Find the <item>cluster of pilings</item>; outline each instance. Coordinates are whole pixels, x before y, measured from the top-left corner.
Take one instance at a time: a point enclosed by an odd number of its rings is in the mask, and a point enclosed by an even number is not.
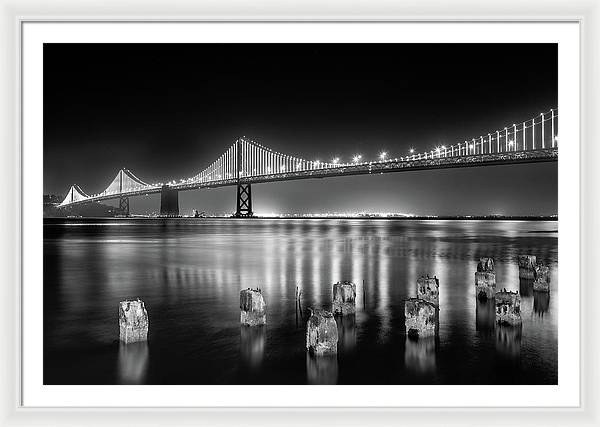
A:
[[[550,281],[549,268],[541,262],[537,262],[536,255],[518,255],[519,271],[519,279],[525,281],[533,281],[533,290],[540,292],[550,292]]]
[[[306,326],[306,348],[309,355],[314,356],[332,356],[337,354],[339,337],[338,328],[339,326],[336,320],[336,315],[341,321],[345,316],[354,317],[356,310],[356,285],[348,281],[343,281],[334,284],[332,291],[332,307],[331,311],[309,308],[310,314]]]
[[[311,356],[329,356],[336,355],[338,350],[338,324],[334,316],[354,316],[356,309],[356,284],[346,281],[333,284],[332,311],[321,308],[309,308],[310,315],[306,321],[306,351]],[[240,321],[243,326],[253,327],[265,325],[267,321],[265,300],[261,290],[248,288],[240,291],[240,310],[241,314]],[[302,291],[296,287],[296,303],[301,312],[301,299]],[[311,367],[313,362],[307,362]]]
[[[534,298],[534,311],[542,313],[546,311],[548,307],[550,284],[549,268],[538,261],[535,255],[526,254],[517,256],[520,283],[519,291],[512,291],[505,289],[496,290],[496,273],[493,259],[489,257],[480,258],[475,275],[475,290],[477,303],[476,318],[477,330],[496,330],[497,344],[503,352],[512,355],[518,352],[522,326],[521,309],[521,295],[530,295],[533,288]]]
[[[306,332],[307,370],[314,383],[332,383],[335,379],[330,377],[332,372],[337,372],[337,358],[322,363],[322,356],[337,356],[340,326],[343,334],[348,335],[345,340],[355,338],[356,285],[348,280],[333,284],[331,310],[320,308],[309,308],[310,315],[306,321]],[[497,329],[499,342],[508,342],[511,336],[520,336],[521,318],[521,297],[519,293],[504,289],[496,291],[496,272],[493,257],[480,257],[475,274],[475,291],[477,303],[477,324],[489,321],[488,330],[495,325],[512,327],[514,331]],[[405,299],[405,325],[407,339],[426,339],[438,336],[440,303],[439,293],[440,283],[436,276],[423,275],[416,280],[416,297]],[[120,341],[124,344],[145,342],[148,338],[149,317],[144,302],[138,298],[119,302],[119,319]],[[240,322],[242,326],[242,342],[245,335],[251,336],[250,332],[267,324],[267,306],[261,288],[240,290]],[[519,280],[532,282],[534,293],[549,296],[550,284],[549,268],[536,260],[535,255],[518,255]],[[534,311],[547,309],[548,301],[547,297],[541,301],[534,300]],[[296,313],[302,315],[301,297],[302,291],[296,287]],[[430,353],[435,352],[435,342],[429,343],[425,342],[421,345]],[[353,347],[354,343],[345,341],[342,346]],[[252,346],[250,353],[258,351]]]
[[[550,279],[549,268],[541,262],[537,261],[536,255],[519,255],[518,259],[519,267],[519,289],[522,296],[533,296],[534,300],[533,311],[539,316],[543,316],[548,309],[550,297]]]
[[[320,308],[307,308],[310,314],[306,320],[306,337],[305,341],[307,374],[308,382],[312,384],[335,384],[337,380],[337,357],[339,344],[342,348],[353,348],[353,342],[355,323],[354,317],[356,310],[356,286],[353,282],[343,281],[334,284],[332,291],[331,310]],[[254,330],[261,326],[266,324],[266,305],[261,289],[245,289],[240,292],[240,304],[242,331]],[[301,297],[303,292],[297,286],[295,295],[296,303],[296,320],[298,320],[298,311],[302,317]]]
[[[478,263],[475,275],[476,298],[483,307],[477,306],[478,310],[484,310],[488,303],[493,304],[495,308],[495,313],[496,323],[502,325],[518,326],[521,325],[520,303],[521,299],[518,291],[514,292],[503,289],[496,292],[496,272],[493,258],[489,257],[481,257]],[[521,268],[521,259],[525,260],[526,256],[519,256],[519,265]],[[522,265],[528,265],[524,260]]]

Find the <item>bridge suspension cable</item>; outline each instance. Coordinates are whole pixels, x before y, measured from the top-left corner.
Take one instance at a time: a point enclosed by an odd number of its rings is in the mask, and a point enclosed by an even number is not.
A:
[[[525,121],[507,126],[502,129],[449,146],[442,145],[428,151],[418,152],[412,152],[408,155],[400,157],[401,161],[472,155],[481,154],[489,154],[538,150],[558,147],[558,109],[551,110]]]
[[[295,171],[297,172],[338,167],[341,164],[322,162],[318,160],[311,161],[275,151],[255,141],[242,137],[205,169],[185,182],[206,183],[249,177],[262,176]]]
[[[64,199],[58,206],[63,206],[68,205],[72,203],[82,201],[88,199],[90,196],[85,193],[77,184],[73,184],[70,188],[67,194]]]

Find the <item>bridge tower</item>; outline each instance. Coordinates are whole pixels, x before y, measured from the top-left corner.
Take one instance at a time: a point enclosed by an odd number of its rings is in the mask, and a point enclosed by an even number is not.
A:
[[[118,214],[121,215],[125,216],[129,216],[130,211],[129,206],[129,197],[120,195],[119,200],[119,205]],[[124,171],[122,168],[119,172],[119,193],[123,193],[123,179]]]
[[[119,198],[119,215],[129,216],[130,212],[129,205],[129,197],[125,197],[121,196]]]
[[[161,200],[160,215],[162,216],[175,217],[179,216],[178,194],[178,190],[172,189],[167,185],[163,185],[161,189]]]
[[[244,218],[253,217],[251,190],[251,183],[240,183],[240,169],[242,166],[242,152],[240,144],[240,139],[236,139],[236,153],[237,157],[236,166],[237,190],[237,198],[236,211],[233,217],[240,218]]]
[[[238,183],[237,188],[237,207],[235,217],[242,218],[249,217],[253,217],[252,205],[251,192],[251,184],[244,184]]]

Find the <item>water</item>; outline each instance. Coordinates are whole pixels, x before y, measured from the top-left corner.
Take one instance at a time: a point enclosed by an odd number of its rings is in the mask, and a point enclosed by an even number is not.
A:
[[[556,222],[513,221],[304,220],[170,219],[166,220],[107,219],[103,220],[46,220],[44,227],[44,384],[557,384],[557,373],[558,237]],[[349,279],[357,284],[357,315],[338,320],[339,340],[337,358],[316,359],[305,355],[306,307],[330,306],[333,282]],[[474,274],[479,256],[495,257],[498,287],[522,291],[522,330],[495,326],[493,307],[475,302]],[[440,279],[439,337],[414,341],[405,336],[403,299],[416,295],[416,277],[428,273]],[[121,299],[139,297],[145,301],[150,319],[148,343],[124,346],[118,343],[118,304]],[[239,291],[243,288],[260,286],[267,301],[267,327],[255,328],[239,327]],[[551,267],[551,295],[532,292],[531,283],[519,282],[516,255],[530,252]],[[302,290],[302,310],[298,312],[294,294],[298,284]]]

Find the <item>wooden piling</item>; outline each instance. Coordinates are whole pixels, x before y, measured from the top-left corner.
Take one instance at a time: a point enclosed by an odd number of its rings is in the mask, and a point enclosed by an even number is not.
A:
[[[312,312],[307,322],[306,343],[306,348],[311,355],[319,356],[332,355],[337,354],[338,334],[337,324],[334,318],[333,313],[322,310],[316,310],[308,309]]]
[[[535,268],[537,261],[535,255],[518,255],[519,277],[521,279],[535,280]]]
[[[475,278],[476,296],[480,301],[484,301],[494,298],[496,293],[496,276],[494,262],[493,258],[489,257],[481,257],[477,266],[477,270],[475,273]]]
[[[248,288],[240,291],[240,320],[241,324],[249,326],[254,326],[266,324],[266,304],[260,289],[252,289]]]
[[[354,314],[356,310],[356,286],[353,282],[344,281],[334,284],[333,287],[332,310],[334,314],[343,315]]]
[[[121,301],[119,305],[119,318],[120,340],[126,344],[136,342],[147,341],[148,329],[149,321],[147,312],[143,301],[138,298],[135,300],[129,300]]]

